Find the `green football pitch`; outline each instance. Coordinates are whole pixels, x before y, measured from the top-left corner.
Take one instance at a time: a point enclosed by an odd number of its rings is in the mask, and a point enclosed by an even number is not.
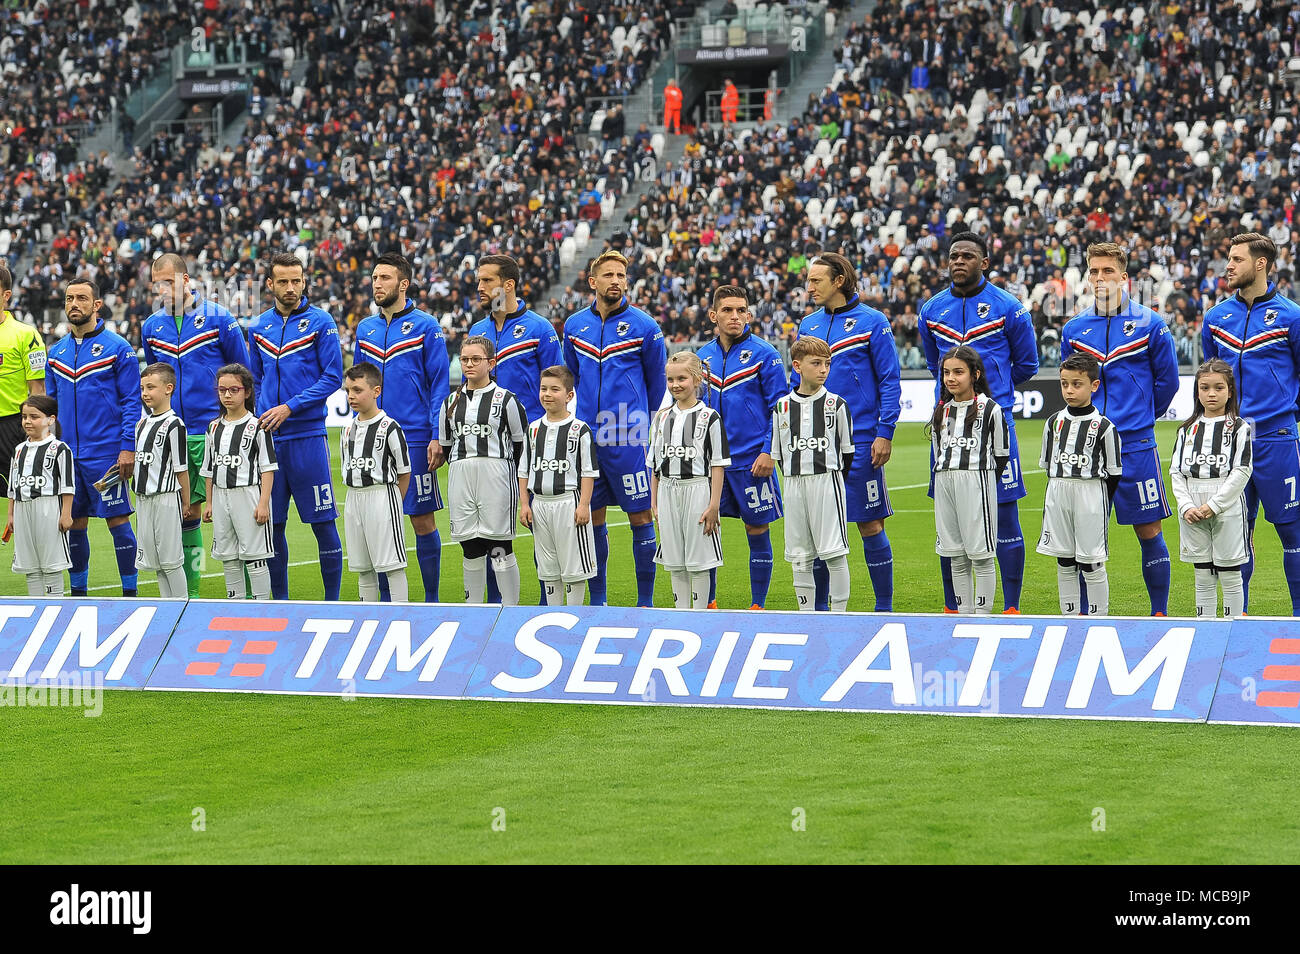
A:
[[[96,719],[75,708],[4,708],[0,758],[6,767],[0,810],[0,862],[728,862],[1300,862],[1290,774],[1300,752],[1300,736],[1281,728],[740,710],[294,697],[108,691]],[[921,426],[902,427],[888,471],[896,514],[887,525],[894,549],[897,611],[934,612],[941,605]],[[1055,562],[1032,553],[1045,479],[1031,467],[1021,514],[1029,549],[1023,610],[1055,613]],[[1111,607],[1116,614],[1145,614],[1148,610],[1132,531],[1112,526]],[[1261,520],[1251,606],[1256,614],[1289,613],[1278,538]],[[727,521],[718,599],[725,608],[749,606],[747,551],[739,523]],[[311,531],[290,523],[291,593],[305,600],[322,596]],[[611,603],[633,603],[630,534],[622,516],[611,511]],[[92,528],[92,588],[106,597],[118,591],[108,535],[100,523]],[[1171,520],[1165,528],[1174,559],[1173,613],[1192,612],[1192,574],[1177,559],[1177,532]],[[793,595],[777,524],[771,609],[793,609]],[[851,554],[854,610],[870,610],[872,597],[861,551]],[[442,589],[451,598],[461,593],[458,548],[444,547]],[[221,598],[220,567],[210,563],[202,595]],[[1037,424],[1020,423],[1023,445],[1037,447]],[[22,579],[9,574],[0,595],[23,595]],[[527,535],[516,541],[522,567],[530,564]],[[669,587],[661,574],[656,602],[669,605]],[[1172,445],[1172,426],[1161,425],[1160,446]],[[523,599],[536,600],[536,581],[525,581]],[[345,573],[344,596],[355,596],[355,577]],[[412,566],[411,595],[423,592]]]

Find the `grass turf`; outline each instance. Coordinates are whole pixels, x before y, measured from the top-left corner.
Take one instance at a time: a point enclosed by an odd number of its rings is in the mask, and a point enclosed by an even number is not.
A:
[[[0,808],[0,862],[20,862],[713,861],[966,862],[1292,862],[1300,860],[1288,780],[1300,737],[1282,728],[504,703],[118,692],[105,693],[103,716],[87,719],[75,708],[6,708],[0,762],[8,767]],[[940,603],[921,427],[904,427],[889,472],[897,515],[887,524],[895,549],[898,611],[934,611]],[[1029,549],[1023,608],[1051,613],[1056,608],[1054,562],[1032,553],[1045,478],[1030,472],[1022,517]],[[1147,610],[1132,532],[1112,529],[1112,610],[1140,614]],[[1276,534],[1261,521],[1252,610],[1259,614],[1289,611]],[[728,564],[719,581],[723,606],[748,606],[746,548],[737,523],[723,525]],[[291,522],[291,590],[302,599],[321,595],[311,531]],[[611,511],[611,602],[632,603],[629,536],[620,515]],[[92,586],[111,596],[115,580],[107,534],[99,523],[93,529]],[[1191,573],[1178,560],[1173,521],[1165,525],[1174,561],[1174,612],[1191,610]],[[778,524],[771,608],[794,608],[787,569],[781,562]],[[443,560],[444,593],[460,592],[458,548],[448,546]],[[852,609],[870,609],[871,592],[858,550]],[[1025,447],[1036,447],[1036,424],[1020,424]],[[2,593],[22,595],[22,579],[8,575]],[[222,596],[216,575],[204,582],[204,596]],[[667,605],[669,588],[661,577],[657,602]],[[530,540],[524,536],[517,548],[527,566]],[[1161,426],[1161,446],[1172,444],[1172,427]],[[196,809],[203,809],[204,831],[195,831]],[[354,578],[345,573],[345,594],[354,594]],[[793,830],[800,809],[806,830]]]

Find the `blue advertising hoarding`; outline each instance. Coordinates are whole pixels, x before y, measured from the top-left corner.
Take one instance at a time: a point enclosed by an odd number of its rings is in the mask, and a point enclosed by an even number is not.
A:
[[[1300,622],[1293,618],[1249,617],[1233,622],[1220,678],[1209,718],[1209,722],[1300,726]]]
[[[184,601],[121,599],[0,599],[0,678],[12,684],[60,683],[70,673],[93,674],[107,688],[142,688],[187,605]]]
[[[233,603],[225,601],[191,600],[148,685],[152,689],[374,695],[454,698],[461,696],[470,670],[486,642],[498,614],[499,607],[412,603],[390,604],[315,602]]]
[[[653,704],[723,705],[867,711],[915,711],[957,714],[1205,721],[1212,699],[1231,623],[1161,619],[971,618],[861,614],[731,613],[591,607],[505,608],[464,692],[470,698]]]

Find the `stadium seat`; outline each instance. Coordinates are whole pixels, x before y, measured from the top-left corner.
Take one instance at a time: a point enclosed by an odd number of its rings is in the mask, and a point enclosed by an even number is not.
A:
[[[902,222],[902,212],[898,209],[894,209],[889,214],[886,225],[892,229],[896,229]]]
[[[1099,150],[1099,145],[1097,141],[1093,140],[1088,142],[1084,145],[1083,152],[1084,157],[1089,161],[1094,161]]]
[[[1059,237],[1064,237],[1070,229],[1070,223],[1068,219],[1062,218],[1063,219],[1058,219],[1053,228],[1054,233]]]
[[[1001,162],[1005,160],[1005,152],[1003,147],[999,145],[994,145],[988,150],[988,155],[990,159],[997,162]]]
[[[1187,122],[1179,120],[1174,123],[1174,128],[1179,140],[1181,141],[1189,138],[1189,128]]]
[[[837,198],[831,197],[824,201],[822,210],[823,216],[829,219],[832,215],[838,203]]]
[[[575,229],[573,237],[578,251],[584,250],[587,246],[590,240],[590,225],[586,220],[578,223]]]
[[[1228,121],[1223,119],[1217,119],[1211,127],[1214,138],[1222,141],[1226,134],[1229,126]]]
[[[1248,230],[1253,230],[1257,222],[1256,217],[1251,213],[1247,212],[1242,214],[1240,221],[1243,229]]]
[[[1089,126],[1080,126],[1075,132],[1073,136],[1072,143],[1078,148],[1082,148],[1087,141],[1090,130]]]
[[[971,206],[966,212],[963,217],[963,221],[969,226],[974,222],[977,217],[979,212],[979,208],[975,206]]]
[[[1199,138],[1203,139],[1208,128],[1207,123],[1203,120],[1197,120],[1192,125],[1190,129],[1190,136],[1194,138]]]
[[[861,211],[852,214],[850,218],[850,224],[855,229],[859,229],[864,225],[866,217],[866,213]]]
[[[557,27],[557,32],[561,39],[566,38],[573,25],[573,20],[569,17],[565,16],[560,21]]]
[[[661,157],[663,153],[666,143],[665,134],[657,132],[651,135],[651,145],[656,157]]]
[[[910,264],[908,258],[900,254],[894,261],[891,268],[891,273],[897,275],[906,270]]]
[[[1022,197],[1023,191],[1023,182],[1021,177],[1016,174],[1011,174],[1006,181],[1006,187],[1009,194],[1018,199]]]
[[[1131,12],[1131,18],[1133,26],[1135,30],[1142,24],[1146,17],[1146,9],[1141,6],[1134,6]]]
[[[305,270],[309,262],[309,251],[306,245],[301,245],[294,249],[292,254],[299,259]]]
[[[615,211],[617,203],[617,199],[611,194],[606,194],[601,202],[602,217],[607,218],[613,215]]]
[[[806,175],[818,162],[818,157],[815,153],[806,156],[803,162],[803,170]]]
[[[0,230],[0,257],[7,256],[12,243],[12,233],[8,228]]]
[[[836,141],[831,151],[831,157],[838,157],[847,144],[847,138],[838,138]]]
[[[1045,211],[1046,205],[1050,197],[1050,191],[1046,188],[1040,188],[1034,191],[1032,200],[1040,211]]]
[[[762,204],[765,211],[770,210],[773,199],[777,197],[777,190],[775,185],[770,184],[764,188],[761,198]]]
[[[728,45],[733,46],[743,46],[747,41],[747,34],[745,28],[739,25],[734,25],[729,27],[728,34]]]
[[[1013,204],[1009,204],[1006,209],[1003,215],[1003,223],[1009,225],[1014,217],[1018,215],[1020,211],[1020,206]]]
[[[627,31],[625,27],[620,24],[614,28],[611,34],[611,42],[615,51],[619,51],[626,45]]]
[[[1072,200],[1075,205],[1080,205],[1086,202],[1089,191],[1086,185],[1083,185],[1076,189],[1073,194]]]
[[[946,224],[949,229],[951,229],[955,223],[961,216],[961,209],[954,207],[948,210]]]
[[[935,162],[939,162],[948,159],[948,153],[946,149],[942,147],[940,147],[933,150],[925,150],[931,153],[931,157]]]
[[[1112,138],[1107,140],[1103,150],[1104,155],[1109,159],[1114,157],[1117,151],[1118,145],[1118,141]]]
[[[1054,207],[1059,209],[1063,208],[1068,198],[1066,187],[1060,187],[1056,192],[1052,200]]]

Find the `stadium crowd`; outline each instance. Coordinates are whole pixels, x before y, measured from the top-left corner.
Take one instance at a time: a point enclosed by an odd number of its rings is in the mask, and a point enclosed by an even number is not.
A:
[[[495,16],[483,0],[452,6],[409,0],[404,4],[289,5],[302,27],[292,39],[308,73],[293,95],[255,113],[237,146],[218,149],[194,135],[138,144],[143,173],[105,193],[114,160],[108,156],[74,165],[50,183],[25,168],[5,194],[6,213],[22,208],[52,236],[18,284],[20,306],[58,321],[58,282],[76,271],[92,275],[104,288],[129,339],[150,309],[146,262],[163,251],[182,251],[209,280],[259,282],[255,266],[270,250],[289,247],[308,259],[313,295],[349,329],[372,308],[362,276],[379,252],[396,246],[415,261],[418,303],[458,330],[474,316],[474,256],[503,251],[522,260],[524,298],[557,322],[589,298],[585,277],[541,300],[559,273],[559,245],[630,189],[636,192],[615,243],[632,259],[633,296],[660,320],[670,341],[697,343],[708,336],[707,293],[729,279],[751,288],[762,333],[789,342],[807,305],[806,265],[819,249],[846,249],[860,265],[863,298],[890,314],[904,368],[923,367],[915,329],[917,308],[946,281],[945,236],[960,226],[989,234],[994,282],[1032,303],[1043,364],[1059,360],[1059,326],[1080,304],[1084,247],[1091,241],[1116,238],[1134,248],[1134,292],[1166,315],[1184,364],[1194,361],[1200,314],[1222,293],[1223,237],[1255,227],[1278,243],[1281,290],[1291,290],[1300,168],[1300,103],[1293,69],[1300,12],[1280,6],[1207,0],[1178,4],[880,2],[853,20],[838,46],[836,75],[793,121],[743,130],[705,126],[689,129],[684,157],[661,165],[648,185],[635,176],[652,150],[648,131],[632,132],[617,112],[591,137],[587,98],[635,91],[670,39],[669,12],[648,2],[503,6]],[[220,17],[246,32],[261,22],[249,7],[226,4]],[[143,3],[137,16],[157,34],[172,24],[158,5]],[[278,77],[256,77],[259,100],[279,90]],[[144,63],[145,38],[115,54]]]
[[[1077,307],[1087,243],[1116,237],[1132,244],[1136,292],[1164,311],[1184,365],[1193,363],[1201,313],[1223,293],[1224,238],[1252,226],[1269,234],[1280,247],[1279,273],[1284,291],[1293,280],[1294,205],[1300,200],[1300,102],[1288,60],[1296,54],[1297,11],[1260,6],[1249,16],[1231,2],[1105,9],[1091,17],[1092,4],[908,4],[887,0],[850,27],[840,49],[837,78],[790,124],[761,126],[751,133],[702,126],[691,134],[682,162],[666,166],[627,212],[624,251],[635,263],[638,299],[651,305],[673,341],[698,341],[710,334],[706,313],[709,290],[729,277],[751,288],[765,335],[790,339],[807,306],[802,293],[808,262],[818,249],[848,249],[862,265],[864,298],[891,316],[904,368],[924,367],[916,337],[916,309],[946,283],[945,240],[959,218],[991,239],[992,280],[1033,304],[1043,363],[1059,361],[1059,326]],[[1237,113],[1223,120],[1226,103]]]
[[[35,314],[58,305],[49,295],[61,278],[77,271],[91,274],[107,292],[128,339],[137,340],[139,323],[152,309],[147,263],[160,252],[179,250],[197,262],[198,278],[228,284],[247,280],[269,250],[288,248],[310,261],[312,293],[349,329],[372,310],[369,290],[353,277],[381,252],[397,246],[416,262],[419,304],[455,326],[468,326],[475,306],[474,256],[503,251],[518,256],[525,270],[524,295],[537,295],[559,275],[559,242],[611,205],[651,148],[648,137],[625,136],[618,112],[606,119],[603,141],[588,141],[588,97],[617,96],[634,90],[669,42],[668,15],[652,4],[589,3],[584,9],[533,5],[518,19],[504,9],[494,31],[484,3],[460,11],[422,2],[400,4],[354,3],[326,29],[307,31],[302,45],[307,75],[291,95],[250,119],[238,146],[218,148],[191,131],[180,137],[159,136],[139,150],[145,171],[104,196],[91,189],[63,210],[47,258],[21,288],[23,306]],[[273,93],[275,84],[261,75],[254,80],[259,97]],[[626,45],[616,48],[610,31],[617,28]]]

